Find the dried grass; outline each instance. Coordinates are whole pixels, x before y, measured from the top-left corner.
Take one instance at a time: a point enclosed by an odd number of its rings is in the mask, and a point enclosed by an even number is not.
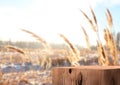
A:
[[[97,40],[97,45],[98,57],[98,61],[99,65],[100,65],[104,66],[109,65],[108,57],[104,48],[102,44],[98,43],[98,42]]]
[[[59,34],[59,35],[68,45],[71,50],[71,54],[69,52],[69,54],[68,58],[72,65],[77,66],[79,65],[78,62],[80,60],[80,56],[77,49],[76,49],[74,45],[73,47],[73,45],[63,34]],[[71,55],[72,54],[72,57]]]
[[[107,9],[107,14],[106,12],[107,21],[110,29],[111,27],[112,29],[113,23],[112,16],[109,10],[110,9]]]
[[[114,38],[111,30],[112,30],[113,24],[112,16],[108,8],[107,11],[106,16],[108,24],[108,28],[104,29],[104,37],[106,42],[106,46],[109,50],[110,48],[110,52],[112,56],[112,61],[113,59],[112,65],[118,65],[118,61],[117,50],[115,40]]]
[[[51,59],[51,58],[46,57],[49,55],[43,55],[43,57],[40,64],[42,68],[43,67],[46,68],[46,69],[51,67],[52,62]]]
[[[115,61],[111,63],[114,65],[117,65],[118,63],[117,50],[116,46],[112,33],[109,33],[111,32],[107,29],[104,29],[104,37],[106,42],[106,46],[108,50],[109,49],[112,56],[112,60]]]
[[[97,21],[97,19],[94,12],[92,8],[90,6],[90,8],[92,15],[94,22],[95,25],[98,26]],[[96,29],[97,31],[99,30],[97,29]]]
[[[113,25],[113,22],[111,14],[109,10],[110,9],[107,9],[107,13],[106,14],[108,24],[109,28],[108,26],[109,29],[104,29],[104,38],[106,42],[106,46],[108,50],[109,48],[112,55],[113,62],[111,63],[108,58],[109,58],[109,55],[107,55],[106,51],[100,40],[99,36],[98,27],[97,20],[94,12],[92,8],[90,6],[91,14],[92,12],[93,21],[86,15],[88,14],[86,14],[82,11],[81,10],[82,13],[88,21],[90,24],[92,28],[92,31],[93,29],[95,33],[96,32],[98,40],[97,39],[97,44],[98,54],[99,58],[98,56],[99,65],[104,65],[102,66],[107,65],[118,65],[117,48],[116,50],[116,47],[115,40],[114,40],[112,32],[110,31]],[[87,33],[86,33],[84,28],[82,27],[80,28],[82,28],[84,33],[86,37],[86,42],[88,40],[87,35]],[[88,46],[89,48],[89,45]]]
[[[81,10],[80,9],[81,12],[85,17],[91,26],[91,27],[95,33],[96,32],[98,31],[97,26],[97,20],[95,15],[92,9],[91,8],[92,17],[93,15],[94,22],[88,17],[86,13],[85,13]]]
[[[21,29],[22,31],[30,34],[39,41],[40,41],[41,44],[47,49],[51,49],[50,45],[42,38],[34,33],[30,31],[23,29]]]
[[[40,43],[44,46],[46,50],[45,50],[47,54],[52,54],[53,52],[50,45],[49,46],[49,42],[48,44],[44,39],[32,32],[24,29],[21,29],[22,31],[30,34],[39,41],[40,41]],[[42,66],[46,66],[46,68],[47,68],[51,67],[51,63],[52,63],[50,58],[47,57],[47,55],[43,55],[43,60],[42,58],[41,65]],[[37,59],[36,61],[38,63],[40,63]]]
[[[87,46],[89,51],[91,50],[90,45],[89,38],[85,29],[81,26],[82,29],[85,36]]]
[[[22,62],[24,62],[25,61],[25,53],[22,49],[15,46],[10,45],[7,45],[3,47],[6,48],[8,51],[11,50],[15,52],[17,52],[23,55],[24,57],[22,57]],[[11,66],[13,63],[12,55],[9,55],[10,59]]]
[[[25,52],[23,50],[17,47],[9,45],[3,47],[6,47],[4,48],[10,49],[19,53],[23,54],[24,56]]]
[[[116,46],[114,38],[112,33],[111,30],[113,26],[113,22],[111,14],[109,10],[110,9],[107,9],[106,18],[107,16],[108,27],[104,29],[104,38],[106,42],[106,50],[105,48],[101,42],[99,38],[99,34],[95,35],[98,37],[97,44],[98,57],[98,61],[99,65],[103,66],[114,65],[118,65],[118,59]],[[77,63],[80,61],[80,55],[78,51],[75,47],[64,35],[60,34],[59,35],[67,44],[71,51],[70,52],[68,48],[67,51],[67,58],[71,64],[71,65],[75,66],[79,66],[81,64]],[[12,85],[16,83],[18,84],[18,83],[31,84],[27,79],[28,78],[24,78],[25,74],[24,72],[24,76],[20,77],[17,82],[13,81],[15,80],[10,80],[6,79],[5,81],[1,82],[3,75],[2,71],[0,71],[0,85],[6,85],[10,84]],[[46,51],[46,54],[42,55],[43,56],[40,63],[38,56],[36,59],[37,64],[39,64],[43,67],[48,68],[50,68],[52,64],[51,64],[53,60],[52,59],[50,56],[48,59],[48,54],[47,54],[48,52]],[[95,33],[98,33],[99,29],[98,30],[98,25],[96,17],[94,12],[92,8],[90,8],[92,14],[93,20],[93,21],[82,11],[81,11],[82,13],[86,18],[90,24]],[[29,31],[24,29],[20,29],[23,31],[30,34],[35,38],[41,42],[43,46],[47,49],[51,49],[51,48],[47,42],[43,39],[32,32]],[[17,47],[8,45],[9,46],[5,46],[5,48],[10,49],[13,51],[17,52],[23,55],[26,55],[26,52],[21,49]],[[87,43],[87,47],[90,49],[89,37],[88,36],[86,30],[82,27],[81,27],[85,35],[86,43]],[[107,51],[110,51],[111,56],[112,54],[112,61],[113,59],[112,63],[109,59],[109,54],[108,56]],[[15,76],[17,75],[18,77],[18,72]],[[28,76],[29,76],[29,74],[25,75]],[[56,58],[57,60],[60,58]],[[65,60],[67,59],[63,59],[61,60]],[[31,59],[30,59],[31,61],[33,60]],[[31,75],[34,76],[36,75]],[[31,58],[30,56],[29,58]],[[12,63],[12,60],[11,61]],[[56,63],[56,60],[55,61]],[[13,74],[12,75],[13,77]]]

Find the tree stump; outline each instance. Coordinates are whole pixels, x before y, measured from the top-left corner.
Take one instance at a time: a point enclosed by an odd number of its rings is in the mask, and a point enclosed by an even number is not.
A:
[[[81,66],[79,67],[59,67],[53,68],[52,73],[52,85],[120,85],[120,66]]]

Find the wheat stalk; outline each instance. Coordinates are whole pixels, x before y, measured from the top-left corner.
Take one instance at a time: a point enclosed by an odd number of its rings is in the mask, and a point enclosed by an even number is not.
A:
[[[109,43],[110,50],[113,58],[114,63],[113,61],[113,65],[118,65],[118,59],[117,54],[117,50],[114,38],[113,37],[112,31],[111,33],[108,29],[108,36],[110,45]],[[113,23],[112,16],[109,10],[110,9],[107,9],[107,13],[106,14],[107,20],[109,27],[110,28],[114,27],[113,26]],[[111,30],[112,29],[110,29],[110,30]]]
[[[106,46],[109,50],[110,43],[110,41],[109,30],[108,29],[104,29],[104,38],[106,42]]]
[[[93,20],[93,21],[86,15],[88,14],[86,14],[82,11],[81,10],[82,13],[88,21],[89,22],[91,26],[94,31],[95,32],[96,32],[98,40],[97,39],[98,47],[98,55],[100,56],[99,59],[102,65],[109,65],[110,63],[108,59],[108,57],[104,48],[100,40],[98,29],[98,26],[96,17],[94,11],[93,12],[92,8],[90,8],[92,14]],[[104,37],[106,41],[107,48],[109,48],[113,58],[114,63],[113,61],[113,65],[117,65],[118,64],[117,51],[115,43],[112,32],[108,31],[110,30],[111,30],[111,29],[107,30],[109,29],[105,29],[104,32]],[[112,28],[113,24],[112,17],[110,12],[108,8],[107,11],[106,15],[107,19],[107,21],[110,29],[111,28]],[[84,29],[83,30],[85,35],[87,34],[85,32]]]
[[[17,47],[9,45],[5,46],[5,48],[11,49],[15,51],[24,55],[25,53],[23,50]]]
[[[98,59],[99,65],[106,66],[104,65],[109,65],[109,63],[107,55],[105,50],[101,43],[100,44],[97,40],[97,47],[98,55]]]
[[[52,54],[53,52],[50,46],[44,39],[32,32],[24,29],[20,29],[23,31],[30,34],[35,38],[40,41],[47,51],[48,54]],[[41,66],[45,66],[46,64],[46,68],[50,67],[52,62],[50,58],[48,58],[46,54],[46,56],[43,55],[43,58],[41,62]],[[37,62],[38,62],[38,61],[37,60]]]
[[[72,52],[73,57],[69,56],[71,58],[68,58],[72,64],[72,65],[76,66],[79,65],[77,61],[79,61],[80,57],[78,52],[74,46],[72,44],[63,34],[59,34],[60,37],[67,43],[70,48]],[[71,61],[72,58],[72,63]]]
[[[35,38],[41,42],[43,46],[47,49],[51,49],[51,47],[49,45],[44,39],[32,32],[24,29],[21,29],[22,31],[30,34]]]
[[[84,27],[81,26],[82,29],[85,36],[87,46],[90,52],[91,49],[90,46],[89,38],[84,28]]]
[[[68,59],[71,64],[72,66],[72,63],[73,59],[71,54],[66,48],[67,55],[66,55]]]
[[[87,15],[88,14],[86,14],[81,10],[80,10],[85,17],[87,19],[91,26],[92,30],[96,33],[98,42],[101,43],[99,35],[98,28],[97,19],[94,12],[92,8],[90,6],[91,13],[93,18],[93,22]]]
[[[86,14],[81,10],[80,9],[81,12],[85,17],[87,19],[93,30],[93,31],[97,32],[98,30],[97,31],[96,27],[93,22],[87,15],[88,14]],[[97,21],[93,11],[91,9],[92,13],[93,17],[94,15],[94,20],[97,24]]]
[[[107,46],[107,48],[109,48],[112,55],[113,60],[113,62],[114,60],[113,65],[117,65],[118,64],[117,51],[116,45],[114,40],[113,36],[108,29],[105,29],[105,31],[104,36],[107,38],[105,38]]]
[[[77,54],[77,52],[75,48],[72,44],[63,34],[59,34],[60,37],[63,38],[64,41],[68,44],[71,49],[73,53]]]
[[[108,64],[114,65],[118,65],[118,61],[117,52],[115,41],[113,37],[113,35],[111,31],[109,30],[112,30],[107,28],[105,29],[104,30],[104,38],[106,42],[106,46],[109,50],[110,48],[110,52],[112,55],[113,62],[112,62]],[[113,24],[112,17],[110,12],[108,8],[107,11],[106,15],[107,19],[107,21],[110,29],[111,27],[112,29]]]
[[[71,65],[75,66],[79,66],[79,65],[78,61],[77,63],[75,57],[73,57],[72,53],[70,53],[67,49],[67,58],[71,64]]]
[[[113,25],[113,22],[111,14],[108,8],[107,11],[106,15],[108,24],[111,29]]]
[[[92,8],[90,7],[91,12],[93,17],[94,23],[97,27],[97,19],[94,12]]]
[[[9,49],[10,49],[19,53],[25,56],[25,52],[21,49],[17,47],[9,45],[3,47]],[[10,55],[10,61],[12,65],[12,55]],[[25,60],[25,58],[22,58],[22,62],[26,61]]]

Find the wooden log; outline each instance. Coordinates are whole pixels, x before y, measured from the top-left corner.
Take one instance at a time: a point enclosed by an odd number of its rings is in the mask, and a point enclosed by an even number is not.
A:
[[[0,69],[0,81],[3,75],[2,71]]]
[[[53,84],[51,85],[120,85],[120,66],[81,66],[79,67],[59,67],[53,68],[52,73],[52,82]]]

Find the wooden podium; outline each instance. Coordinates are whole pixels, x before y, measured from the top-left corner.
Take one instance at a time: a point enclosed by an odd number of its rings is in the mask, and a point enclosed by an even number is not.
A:
[[[57,67],[52,69],[52,85],[120,85],[120,66],[81,66],[77,67]]]

